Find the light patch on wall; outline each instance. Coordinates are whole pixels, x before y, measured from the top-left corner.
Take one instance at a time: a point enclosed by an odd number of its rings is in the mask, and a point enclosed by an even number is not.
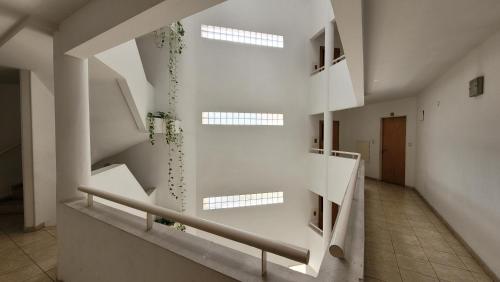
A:
[[[201,25],[201,37],[203,38],[226,41],[239,43],[253,45],[270,47],[277,48],[284,48],[284,40],[283,36],[271,34],[249,31],[242,30],[231,28],[222,27],[207,25]]]
[[[219,209],[234,208],[265,205],[284,203],[284,196],[283,192],[267,192],[265,193],[248,194],[240,195],[224,196],[212,197],[208,197],[203,199],[203,210],[214,210]]]
[[[238,125],[261,126],[284,126],[284,118],[283,114],[271,113],[248,113],[226,112],[202,112],[202,125]]]

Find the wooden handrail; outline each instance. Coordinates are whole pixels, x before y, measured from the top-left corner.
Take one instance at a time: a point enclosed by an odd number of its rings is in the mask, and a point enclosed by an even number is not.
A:
[[[329,249],[330,254],[335,257],[344,258],[345,256],[345,241],[348,228],[349,218],[351,213],[351,209],[353,198],[354,193],[357,183],[358,174],[360,162],[360,154],[346,152],[336,151],[345,154],[357,155],[357,158],[345,193],[341,204],[340,209],[334,228],[332,238]]]
[[[266,274],[266,251],[301,263],[308,264],[310,255],[310,251],[306,249],[289,244],[280,241],[268,239],[253,233],[248,232],[225,225],[200,218],[182,214],[175,211],[158,206],[146,203],[104,191],[89,187],[79,187],[78,190],[82,192],[87,193],[88,197],[87,199],[89,208],[93,206],[93,196],[95,196],[139,210],[147,213],[147,220],[146,229],[151,230],[153,223],[153,215],[160,216],[206,232],[210,233],[238,242],[257,248],[262,250],[262,274]]]

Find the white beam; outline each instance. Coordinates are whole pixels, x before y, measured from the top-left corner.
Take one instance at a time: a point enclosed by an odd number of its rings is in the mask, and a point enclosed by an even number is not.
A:
[[[362,0],[331,0],[336,21],[344,50],[356,97],[359,102],[364,102],[364,69],[363,36],[363,11]]]
[[[80,58],[87,58],[115,46],[153,31],[159,28],[208,8],[226,0],[103,0],[90,2],[67,19],[62,22],[59,29],[62,47],[62,51],[66,54]]]

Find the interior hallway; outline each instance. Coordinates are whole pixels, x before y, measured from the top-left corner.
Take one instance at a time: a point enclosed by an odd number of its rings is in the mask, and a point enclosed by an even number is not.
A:
[[[365,230],[366,234],[365,253],[365,281],[492,281],[464,247],[433,212],[420,196],[412,189],[367,179],[365,185]]]
[[[23,214],[17,214],[15,215],[0,215],[0,281],[5,282],[14,282],[26,281],[35,282],[55,281],[57,257],[57,244],[55,227],[50,227],[34,232],[23,233]]]

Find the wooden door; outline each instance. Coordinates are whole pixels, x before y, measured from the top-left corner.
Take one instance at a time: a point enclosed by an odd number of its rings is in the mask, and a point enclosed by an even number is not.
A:
[[[324,122],[325,121],[321,120],[319,122],[319,149],[324,149]]]
[[[318,198],[318,219],[317,225],[319,229],[323,230],[323,198],[324,197],[320,196]]]
[[[334,119],[333,124],[333,131],[332,150],[337,151],[339,151],[339,125],[340,127],[339,121],[335,121]]]
[[[404,186],[405,184],[405,167],[406,121],[406,117],[392,117],[382,119],[381,133],[382,137],[382,166],[381,171],[382,177],[382,181],[397,184]]]
[[[324,66],[325,66],[325,48],[324,46],[320,46],[319,61],[319,66],[320,68]]]

